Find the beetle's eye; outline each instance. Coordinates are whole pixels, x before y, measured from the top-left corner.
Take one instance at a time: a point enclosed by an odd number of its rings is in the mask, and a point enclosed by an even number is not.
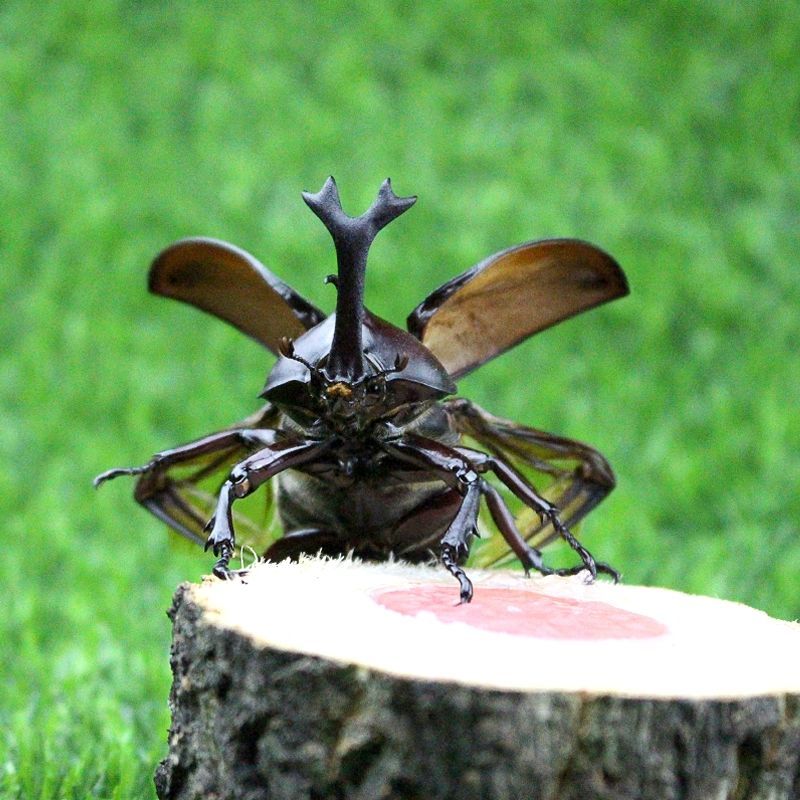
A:
[[[368,393],[373,394],[379,394],[382,390],[383,385],[381,381],[377,380],[373,380],[368,383],[366,388]]]

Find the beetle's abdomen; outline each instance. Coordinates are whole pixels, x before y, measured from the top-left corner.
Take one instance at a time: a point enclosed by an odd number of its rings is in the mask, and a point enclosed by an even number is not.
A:
[[[347,488],[320,477],[288,469],[278,477],[278,511],[285,532],[312,528],[333,533],[342,541],[342,553],[352,551],[365,557],[384,557],[391,553],[412,560],[427,556],[430,550],[436,550],[439,539],[456,512],[460,496],[437,480],[412,480],[407,473],[399,479],[383,476],[378,480],[355,479]]]

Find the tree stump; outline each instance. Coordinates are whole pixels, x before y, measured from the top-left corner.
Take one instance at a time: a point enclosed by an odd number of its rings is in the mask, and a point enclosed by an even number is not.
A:
[[[210,580],[178,588],[170,614],[174,625],[169,753],[155,773],[159,798],[338,799],[418,798],[584,800],[591,798],[783,799],[800,797],[800,625],[779,621],[743,605],[664,590],[552,577],[527,579],[519,573],[470,571],[476,591],[472,605],[457,606],[458,585],[440,568],[308,559],[297,564],[257,565],[243,582]]]

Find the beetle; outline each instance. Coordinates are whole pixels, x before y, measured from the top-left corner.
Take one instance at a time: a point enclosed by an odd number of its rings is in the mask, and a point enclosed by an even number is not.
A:
[[[495,417],[464,398],[454,397],[456,380],[538,331],[628,292],[626,277],[615,259],[595,246],[575,239],[535,240],[494,254],[431,293],[408,317],[406,331],[385,321],[363,307],[368,249],[380,230],[415,204],[416,197],[398,197],[387,178],[369,209],[357,218],[344,213],[335,181],[330,176],[319,192],[301,195],[332,236],[337,258],[337,275],[325,278],[337,288],[336,311],[327,317],[244,250],[208,237],[179,240],[155,257],[149,275],[150,292],[189,303],[233,325],[278,356],[261,394],[267,404],[243,422],[179,447],[159,452],[144,466],[110,469],[95,478],[95,486],[122,475],[137,476],[134,499],[178,532],[214,551],[214,575],[225,580],[243,573],[230,567],[239,539],[273,562],[315,553],[422,562],[436,555],[459,584],[459,602],[470,602],[474,588],[464,569],[483,503],[502,545],[486,548],[481,564],[498,564],[516,557],[527,572],[570,576],[587,569],[587,581],[604,572],[617,582],[620,573],[592,556],[570,530],[616,485],[607,459],[587,445]],[[234,512],[234,505],[263,485],[275,495],[283,535],[269,542],[264,539],[265,522]],[[579,555],[579,565],[555,569],[544,564],[540,547],[560,537]],[[532,474],[547,481],[545,489],[535,489]],[[508,503],[523,506],[515,516]]]

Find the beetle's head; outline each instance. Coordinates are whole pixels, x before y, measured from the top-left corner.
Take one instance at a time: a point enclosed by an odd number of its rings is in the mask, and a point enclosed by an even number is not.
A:
[[[456,387],[444,367],[414,336],[365,311],[362,322],[364,372],[354,380],[328,372],[332,337],[337,323],[333,315],[294,341],[282,340],[280,347],[281,356],[269,375],[263,396],[281,407],[298,422],[307,426],[319,421],[336,431],[351,433],[368,429],[376,422],[404,423],[420,413],[432,402],[454,392]]]
[[[340,431],[364,430],[377,420],[389,420],[418,413],[432,401],[455,391],[455,387],[446,370],[418,339],[367,312],[363,304],[365,274],[368,250],[377,233],[386,225],[413,205],[415,197],[400,198],[395,195],[388,179],[381,186],[376,200],[364,214],[354,219],[343,212],[335,182],[330,177],[319,193],[303,193],[304,200],[330,231],[336,249],[338,276],[328,278],[337,288],[336,312],[293,342],[286,341],[280,346],[281,357],[270,374],[263,396],[285,408],[288,413],[305,425],[318,420]]]

